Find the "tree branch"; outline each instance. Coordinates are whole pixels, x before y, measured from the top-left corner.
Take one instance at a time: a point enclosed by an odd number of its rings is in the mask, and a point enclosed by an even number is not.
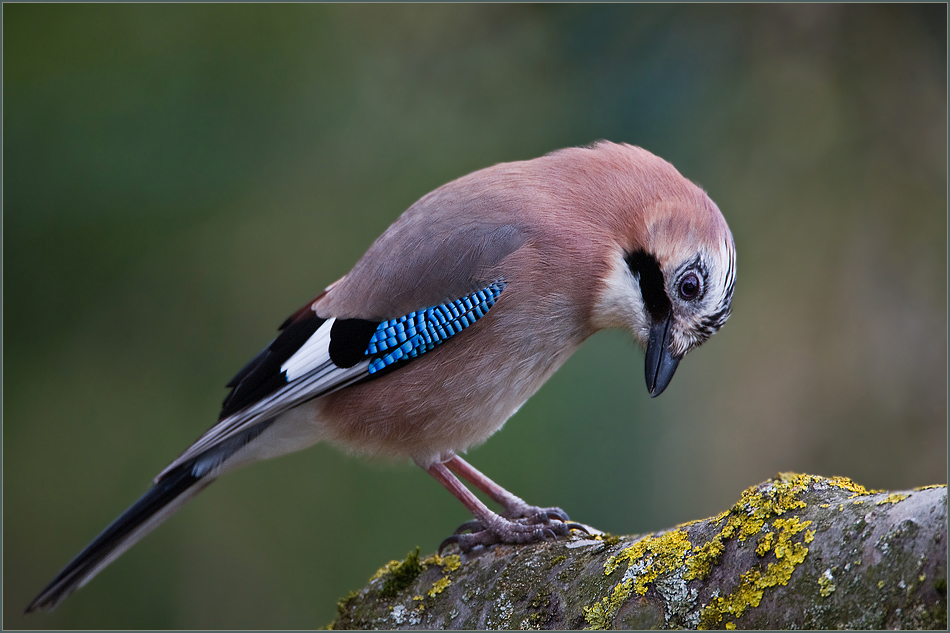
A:
[[[573,538],[518,546],[499,545],[460,556],[418,558],[418,551],[381,569],[365,588],[340,601],[340,614],[332,628],[440,629],[721,628],[800,628],[822,629],[947,628],[947,488],[932,486],[899,493],[871,492],[847,479],[785,474],[745,491],[737,504],[721,515],[646,536],[591,537],[575,532]]]

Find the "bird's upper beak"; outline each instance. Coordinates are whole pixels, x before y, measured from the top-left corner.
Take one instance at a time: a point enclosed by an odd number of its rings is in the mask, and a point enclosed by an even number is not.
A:
[[[651,397],[655,397],[661,394],[671,381],[681,357],[673,355],[670,349],[672,316],[668,315],[665,319],[654,323],[650,329],[645,361],[645,373],[647,388]]]

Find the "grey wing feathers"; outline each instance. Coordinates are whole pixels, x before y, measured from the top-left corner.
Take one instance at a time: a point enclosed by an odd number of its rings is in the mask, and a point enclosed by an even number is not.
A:
[[[447,218],[435,217],[410,209],[376,241],[348,275],[337,284],[316,305],[321,315],[384,321],[428,306],[435,305],[467,295],[499,277],[496,267],[505,257],[514,252],[525,242],[526,236],[518,226],[502,218],[493,223],[471,221],[464,216]]]

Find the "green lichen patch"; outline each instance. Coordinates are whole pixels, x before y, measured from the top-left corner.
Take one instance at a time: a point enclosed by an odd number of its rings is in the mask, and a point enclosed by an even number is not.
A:
[[[545,585],[540,588],[535,596],[528,604],[529,615],[527,621],[529,626],[536,629],[547,628],[553,617],[550,608],[552,604],[552,599],[553,591],[551,585]]]
[[[609,547],[613,546],[617,544],[622,540],[620,536],[614,535],[607,533],[602,534],[598,534],[593,537],[596,540],[601,540]]]
[[[338,613],[342,615],[346,610],[349,604],[360,595],[357,591],[350,591],[345,597],[338,600],[337,605],[337,609]]]
[[[818,579],[819,591],[821,597],[824,598],[830,596],[836,589],[836,587],[831,569],[826,569]]]
[[[380,598],[393,598],[401,591],[409,587],[425,569],[419,558],[419,547],[415,551],[408,554],[405,560],[401,562],[392,561],[379,571],[374,578],[380,578],[389,573],[379,593]]]

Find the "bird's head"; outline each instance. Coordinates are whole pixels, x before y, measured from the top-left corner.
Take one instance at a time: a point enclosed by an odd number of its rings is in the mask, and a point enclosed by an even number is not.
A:
[[[634,284],[632,297],[639,314],[631,323],[634,334],[646,349],[645,375],[648,392],[654,397],[662,393],[671,380],[679,362],[686,353],[703,343],[722,326],[730,314],[735,276],[735,251],[732,238],[727,229],[722,233],[709,226],[713,240],[705,239],[691,231],[671,231],[663,236],[661,244],[648,249],[638,248],[624,254],[623,262],[631,273],[626,282]]]
[[[594,309],[594,322],[599,327],[622,327],[631,331],[646,351],[645,373],[647,388],[651,396],[658,396],[668,386],[681,358],[719,330],[730,314],[735,278],[735,246],[730,230],[718,208],[704,191],[679,174],[670,164],[641,149],[624,146],[638,167],[631,173],[631,187],[624,188],[627,201],[615,216],[614,232],[623,236],[611,246],[605,281]]]

